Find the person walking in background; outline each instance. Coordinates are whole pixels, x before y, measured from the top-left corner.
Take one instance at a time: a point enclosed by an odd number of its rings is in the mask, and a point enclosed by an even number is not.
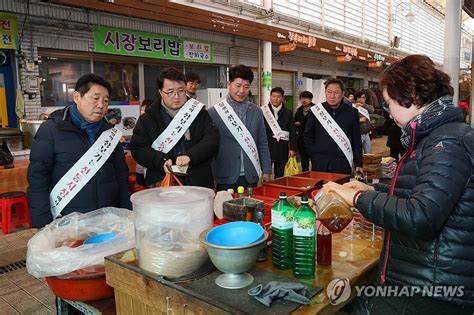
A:
[[[356,181],[341,185],[331,182],[324,186],[324,191],[337,193],[351,206],[356,207],[366,219],[385,229],[385,240],[379,263],[380,285],[386,287],[421,288],[417,295],[412,289],[411,296],[388,297],[384,296],[360,297],[352,305],[353,309],[349,314],[420,314],[470,314],[474,312],[474,148],[474,130],[464,123],[462,110],[453,103],[453,89],[448,75],[437,68],[431,59],[422,55],[411,55],[393,63],[384,71],[380,82],[385,100],[395,123],[402,128],[401,141],[407,152],[401,159],[391,185],[377,184],[373,187]],[[433,293],[428,296],[424,294],[424,288],[441,288],[462,288],[462,294]]]
[[[349,174],[355,173],[363,173],[362,168],[362,147],[360,131],[359,116],[358,111],[349,103],[344,102],[344,86],[342,80],[331,78],[325,82],[325,88],[326,102],[313,106],[309,115],[304,135],[304,140],[307,151],[311,157],[312,169],[314,171]]]
[[[370,119],[370,114],[374,114],[374,107],[371,105],[365,103],[366,97],[363,91],[359,91],[354,94],[355,101],[353,105],[358,109],[359,113],[359,117],[361,138],[362,143],[363,153],[372,153],[372,147],[370,135],[370,128],[371,124]]]
[[[312,103],[313,95],[310,91],[302,91],[299,96],[299,99],[301,104],[296,111],[294,121],[296,127],[297,137],[297,147],[301,162],[302,172],[309,171],[309,163],[310,157],[307,152],[304,143],[304,133],[309,115],[310,109],[315,103]]]
[[[196,98],[196,92],[201,82],[200,76],[195,73],[191,72],[186,74],[186,82],[185,80],[186,86],[186,94],[188,98]]]
[[[262,110],[249,100],[250,86],[254,77],[252,70],[244,65],[236,65],[229,69],[228,93],[227,97],[210,108],[209,112],[220,133],[220,148],[216,159],[212,164],[217,190],[226,190],[230,188],[236,190],[238,186],[255,187],[261,177],[264,182],[269,181],[272,172],[270,155]]]
[[[276,87],[271,90],[270,97],[270,101],[268,105],[261,107],[264,115],[266,131],[271,160],[273,164],[275,178],[283,177],[285,166],[289,157],[292,157],[296,155],[297,147],[296,131],[292,112],[285,105],[283,101],[284,91],[281,87]]]

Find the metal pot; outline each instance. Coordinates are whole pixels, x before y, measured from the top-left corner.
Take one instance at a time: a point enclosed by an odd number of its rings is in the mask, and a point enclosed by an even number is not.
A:
[[[14,128],[0,128],[0,144],[4,142],[5,140],[10,151],[18,151],[23,150],[23,135],[20,129]]]
[[[20,128],[24,135],[24,144],[26,148],[31,148],[32,143],[35,135],[41,125],[45,120],[31,120],[21,119],[20,122]]]

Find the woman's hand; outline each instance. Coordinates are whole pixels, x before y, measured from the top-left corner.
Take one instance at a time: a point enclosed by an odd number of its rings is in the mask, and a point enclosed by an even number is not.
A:
[[[334,182],[328,182],[327,184],[323,185],[323,188],[326,193],[333,192],[337,193],[346,203],[352,207],[354,207],[353,199],[358,190],[353,188],[338,184]]]
[[[374,187],[366,184],[359,181],[351,181],[353,182],[349,182],[342,185],[345,187],[350,188],[357,190],[361,190],[363,191],[370,190],[374,190]]]

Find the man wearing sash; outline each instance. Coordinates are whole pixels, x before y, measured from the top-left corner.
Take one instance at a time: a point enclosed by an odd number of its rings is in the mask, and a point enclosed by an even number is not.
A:
[[[254,77],[252,70],[248,66],[238,65],[229,69],[228,94],[226,98],[212,107],[209,112],[220,132],[220,144],[219,153],[216,159],[212,164],[217,190],[225,190],[231,188],[235,190],[238,186],[255,187],[261,175],[264,182],[269,180],[272,170],[262,110],[249,100],[250,85]]]
[[[198,87],[199,87],[201,80],[199,75],[195,73],[191,72],[186,74],[186,94],[188,98],[196,98],[196,92]]]
[[[326,102],[317,104],[311,108],[305,132],[305,144],[307,151],[311,157],[312,167],[313,171],[350,174],[354,171],[362,173],[362,147],[361,143],[359,119],[358,111],[350,104],[343,102],[344,92],[344,87],[342,81],[338,79],[330,78],[325,83],[325,88]]]
[[[280,87],[276,87],[271,90],[270,97],[270,101],[268,105],[261,107],[264,115],[267,138],[271,159],[273,165],[275,178],[283,177],[284,173],[284,169],[289,157],[295,156],[297,151],[296,144],[296,131],[291,110],[285,107],[283,100],[284,94],[284,90]]]
[[[85,213],[103,207],[111,206],[131,209],[128,171],[123,149],[119,141],[121,133],[105,120],[104,116],[107,112],[111,87],[109,83],[101,77],[93,74],[88,74],[78,80],[75,87],[74,98],[75,104],[54,112],[49,117],[41,126],[36,134],[31,150],[28,174],[29,187],[27,193],[33,227],[42,228],[60,214],[64,215],[74,212],[80,212]]]
[[[309,165],[310,157],[306,150],[304,143],[304,134],[311,107],[315,105],[312,101],[314,95],[309,91],[302,91],[299,96],[301,106],[297,108],[294,118],[297,134],[297,141],[298,153],[301,160],[302,172],[309,171]]]
[[[363,153],[372,153],[372,148],[370,136],[370,114],[374,114],[374,107],[371,105],[365,103],[366,97],[363,91],[357,91],[354,95],[355,101],[353,105],[359,112],[359,117],[361,137]]]
[[[131,142],[131,149],[133,157],[138,163],[146,168],[145,177],[146,186],[154,185],[163,179],[165,174],[169,172],[168,166],[175,165],[181,168],[186,168],[187,176],[179,177],[183,184],[203,187],[214,188],[214,182],[210,164],[217,154],[219,147],[219,133],[203,104],[194,99],[188,99],[186,95],[185,75],[175,68],[168,68],[163,70],[157,81],[159,97],[140,117],[134,130]]]

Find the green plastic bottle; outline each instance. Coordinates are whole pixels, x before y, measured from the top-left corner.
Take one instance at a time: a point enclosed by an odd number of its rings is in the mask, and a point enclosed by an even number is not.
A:
[[[315,214],[309,206],[307,197],[302,197],[301,204],[294,216],[293,227],[294,262],[293,271],[293,275],[297,278],[306,279],[310,279],[314,278],[315,268]]]
[[[293,267],[293,217],[295,209],[287,200],[287,196],[285,192],[280,192],[279,201],[276,202],[272,208],[272,265],[276,268],[284,270]]]

